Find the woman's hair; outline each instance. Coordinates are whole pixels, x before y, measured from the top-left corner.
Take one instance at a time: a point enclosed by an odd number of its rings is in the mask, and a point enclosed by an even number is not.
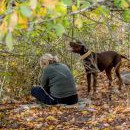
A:
[[[43,67],[50,64],[57,62],[59,62],[59,60],[57,56],[53,56],[52,54],[47,53],[45,54],[42,56],[41,55],[40,62],[40,66]]]

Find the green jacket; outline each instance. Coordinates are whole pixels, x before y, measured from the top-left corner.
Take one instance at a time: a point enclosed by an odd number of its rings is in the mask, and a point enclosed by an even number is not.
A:
[[[59,63],[55,63],[48,65],[42,72],[40,80],[40,84],[47,92],[51,92],[49,93],[54,97],[58,98],[62,98],[70,96],[77,94],[75,83],[72,75],[69,69],[65,64]]]

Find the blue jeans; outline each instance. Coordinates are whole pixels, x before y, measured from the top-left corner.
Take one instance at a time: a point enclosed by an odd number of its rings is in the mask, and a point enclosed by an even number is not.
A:
[[[70,97],[61,98],[57,98],[53,97],[46,92],[43,88],[39,87],[33,87],[31,91],[31,95],[37,99],[39,101],[45,104],[52,105],[61,104],[65,104],[70,105],[74,104],[78,102],[78,97],[76,93],[76,95],[68,96]]]

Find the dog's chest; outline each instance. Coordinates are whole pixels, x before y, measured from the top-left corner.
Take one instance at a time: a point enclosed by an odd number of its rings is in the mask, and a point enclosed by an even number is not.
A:
[[[95,53],[92,54],[83,60],[84,66],[87,73],[90,73],[97,72],[98,68],[97,63],[97,58]]]

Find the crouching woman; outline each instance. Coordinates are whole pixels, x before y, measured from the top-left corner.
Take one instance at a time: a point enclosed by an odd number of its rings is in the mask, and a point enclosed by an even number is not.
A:
[[[32,88],[31,92],[32,96],[36,98],[39,101],[45,104],[52,105],[61,104],[65,104],[70,105],[74,104],[78,102],[78,98],[75,84],[74,79],[71,73],[69,68],[64,64],[60,63],[57,57],[50,54],[44,54],[40,59],[40,65],[42,69],[42,72],[40,78],[40,86],[36,86]]]

